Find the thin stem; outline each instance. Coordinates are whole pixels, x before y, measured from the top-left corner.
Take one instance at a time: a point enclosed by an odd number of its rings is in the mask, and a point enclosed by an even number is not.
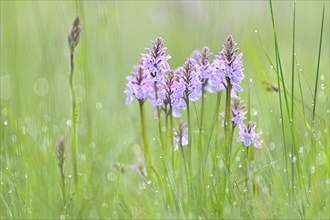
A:
[[[77,155],[77,132],[78,114],[77,103],[75,90],[74,77],[74,57],[73,50],[71,50],[70,57],[70,85],[72,102],[72,106],[71,110],[72,110],[71,114],[72,120],[71,139],[72,160],[73,166],[74,179],[76,188],[77,188],[78,182],[78,174]]]
[[[320,63],[322,44],[323,32],[324,20],[325,4],[323,6],[322,20],[321,27],[321,31],[319,44],[318,59],[317,63],[316,78],[314,91],[313,108],[312,123],[313,128],[315,123],[316,105],[316,99],[317,95],[318,81]]]
[[[219,92],[218,92],[217,96],[217,100],[215,108],[214,117],[212,127],[210,133],[210,135],[208,139],[208,145],[209,147],[214,131],[215,127],[218,121],[219,115],[219,111],[221,99],[221,94],[223,93]],[[220,148],[219,147],[215,149],[215,157],[217,157],[219,152],[218,152]]]
[[[230,170],[230,157],[231,147],[230,145],[231,139],[230,135],[231,136],[230,132],[231,128],[230,118],[231,112],[231,87],[230,80],[231,79],[227,78],[227,83],[228,87],[226,90],[226,97],[225,116],[224,126],[225,132],[225,155],[226,165]]]
[[[295,62],[295,19],[296,11],[295,2],[294,2],[293,25],[293,38],[292,57],[292,77],[291,84],[292,82],[291,91],[291,113],[290,124],[292,136],[294,138],[293,132],[294,120],[294,76],[295,70],[294,72]],[[291,167],[292,175],[292,187],[291,185],[293,196],[294,194],[294,187],[295,181],[294,179],[295,175],[294,170],[295,172],[294,165],[292,162],[292,169]],[[293,142],[291,152],[292,152],[292,156],[293,158],[296,153],[295,150],[295,139],[293,139]]]
[[[164,145],[163,139],[162,137],[161,120],[160,116],[161,116],[160,108],[157,105],[157,110],[158,124],[158,128],[159,134],[162,150],[162,161],[164,170],[167,175],[167,171],[165,163],[166,151]],[[158,93],[157,84],[155,80],[154,85],[155,97],[157,101],[158,98]]]
[[[142,137],[143,151],[146,165],[147,173],[147,175],[149,175],[151,174],[150,170],[151,166],[151,163],[149,154],[149,150],[147,138],[145,123],[144,109],[143,106],[144,102],[143,101],[139,101],[140,118],[141,120],[141,128],[140,126]]]
[[[65,207],[66,203],[66,193],[65,182],[65,178],[64,169],[63,165],[60,166],[61,180],[61,189],[63,201],[63,204]]]
[[[198,155],[201,155],[202,151],[202,134],[204,122],[204,100],[205,88],[205,84],[203,84],[202,88],[201,105],[200,123],[199,128],[199,136],[198,151]]]
[[[281,89],[281,85],[280,81],[281,77],[279,73],[279,58],[278,53],[277,40],[275,22],[273,12],[272,4],[271,0],[269,0],[270,9],[274,35],[275,52],[276,68],[277,79],[278,93],[280,108],[280,118],[283,142],[284,154],[285,161],[286,167],[287,170],[289,167],[287,157],[286,140],[284,124],[282,100]],[[289,176],[288,172],[286,172],[287,176],[288,189],[289,191]],[[285,93],[285,87],[284,90],[284,95]]]
[[[175,160],[174,145],[173,130],[174,126],[173,123],[173,119],[172,108],[170,105],[170,140],[171,144],[170,144],[172,151],[172,166],[174,171],[175,165]]]
[[[190,110],[189,99],[190,98],[186,97],[186,101],[187,115],[187,119],[188,135],[188,139],[187,152],[188,162],[190,177],[192,176],[192,145],[191,140],[192,142],[191,131],[191,125]]]

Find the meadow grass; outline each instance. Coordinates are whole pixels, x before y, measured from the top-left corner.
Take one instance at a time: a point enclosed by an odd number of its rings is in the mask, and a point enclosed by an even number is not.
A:
[[[176,2],[77,1],[73,2],[0,1],[0,13],[1,60],[0,65],[1,104],[0,209],[0,218],[159,218],[292,219],[327,219],[330,215],[330,130],[329,2],[297,1],[270,1],[246,2],[242,1]],[[181,66],[193,50],[209,46],[214,56],[220,52],[222,43],[229,34],[233,35],[243,56],[245,78],[242,83],[243,92],[239,96],[246,101],[247,119],[257,122],[257,131],[261,131],[262,148],[247,147],[236,141],[239,131],[228,125],[230,110],[228,92],[208,93],[198,102],[191,102],[181,118],[161,117],[160,109],[154,109],[148,101],[142,103],[135,100],[130,106],[125,104],[125,78],[139,61],[140,55],[155,37],[162,36],[172,58],[169,62],[173,68]],[[70,83],[70,67],[73,74],[72,59],[66,36],[75,15],[80,17],[81,39],[74,51],[74,82]],[[180,120],[188,122],[189,144],[173,152],[173,128],[178,131]],[[226,112],[227,118],[220,116],[220,112]],[[155,111],[161,120],[154,120]],[[78,99],[78,108],[75,101],[75,95]]]

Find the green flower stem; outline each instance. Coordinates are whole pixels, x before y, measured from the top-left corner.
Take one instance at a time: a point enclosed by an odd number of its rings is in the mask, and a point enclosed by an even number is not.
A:
[[[204,104],[205,84],[203,84],[202,88],[201,105],[200,121],[199,130],[199,134],[198,151],[198,155],[201,155],[202,153],[202,134],[204,122]]]
[[[190,177],[192,177],[192,145],[191,140],[192,142],[191,133],[191,125],[190,110],[189,99],[190,98],[186,97],[186,101],[187,115],[187,119],[188,135],[188,141],[187,150],[188,164]]]
[[[172,106],[170,106],[170,140],[171,144],[170,144],[172,151],[172,165],[174,171],[175,165],[175,161],[174,146],[173,127],[174,129],[173,121]]]
[[[164,145],[163,138],[162,138],[161,121],[161,117],[160,119],[161,114],[160,110],[161,110],[158,106],[157,109],[158,125],[159,134],[162,150],[162,162],[164,171],[167,176],[167,170],[165,162],[166,155],[166,151]],[[158,93],[156,81],[154,83],[155,97],[157,101],[158,98]]]
[[[218,92],[217,97],[217,101],[216,103],[214,115],[212,127],[210,133],[210,135],[208,139],[208,144],[206,145],[210,146],[210,144],[214,131],[215,128],[217,124],[219,116],[219,110],[221,101],[221,97],[222,93],[220,92]],[[220,147],[219,149],[219,147],[215,149],[215,162],[216,160],[216,159],[219,154]]]
[[[72,116],[71,114],[72,120],[71,139],[72,160],[73,166],[74,179],[76,188],[77,188],[78,182],[78,174],[77,155],[77,135],[78,115],[78,108],[74,80],[74,74],[73,76],[74,70],[74,57],[73,50],[71,50],[70,57],[70,85],[72,102],[72,106],[71,111],[72,109]]]
[[[63,204],[65,207],[66,203],[66,192],[65,183],[65,179],[64,168],[62,164],[60,168],[61,180],[61,189],[63,201]]]
[[[141,120],[141,132],[142,136],[143,148],[144,155],[146,166],[148,176],[149,175],[151,174],[151,164],[149,150],[147,138],[145,123],[145,117],[143,105],[144,103],[143,101],[139,101],[140,118]]]
[[[230,170],[230,161],[231,143],[231,137],[232,135],[230,131],[231,131],[231,122],[230,118],[231,112],[231,90],[232,86],[230,83],[230,81],[228,77],[227,79],[227,83],[228,87],[226,91],[226,97],[225,116],[224,126],[225,132],[225,156],[226,165]]]
[[[230,160],[231,154],[230,156],[231,148],[231,141],[233,134],[232,136],[230,127],[231,123],[230,121],[231,109],[231,91],[232,85],[230,84],[230,80],[231,79],[227,78],[227,84],[228,86],[226,90],[226,96],[225,117],[224,126],[225,132],[224,130],[225,136],[224,157],[226,170],[224,173],[222,193],[223,199],[223,201],[219,211],[220,211],[220,216],[223,217],[223,212],[224,206],[226,199],[226,193],[227,181],[229,180],[230,174],[230,164],[231,158]]]

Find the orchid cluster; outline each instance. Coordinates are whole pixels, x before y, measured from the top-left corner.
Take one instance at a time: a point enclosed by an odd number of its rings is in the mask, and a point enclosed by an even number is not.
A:
[[[239,98],[238,93],[243,91],[241,83],[244,78],[242,57],[242,53],[238,53],[237,45],[232,36],[228,36],[227,40],[223,44],[223,49],[214,59],[212,63],[210,60],[212,53],[208,47],[204,47],[201,51],[196,51],[187,60],[183,65],[173,70],[170,66],[168,62],[171,56],[167,54],[167,49],[164,45],[163,38],[157,37],[152,43],[152,48],[147,48],[146,53],[142,54],[140,63],[135,67],[131,75],[127,77],[128,82],[126,91],[127,97],[126,104],[131,103],[134,98],[138,100],[140,104],[144,103],[147,99],[151,101],[153,107],[157,109],[158,114],[156,118],[161,121],[161,112],[164,112],[167,121],[167,117],[181,117],[180,110],[185,110],[189,111],[189,102],[195,102],[204,97],[207,91],[212,93],[216,92],[220,93],[224,90],[229,90],[231,102],[230,110],[231,116],[232,129],[239,127],[239,136],[237,140],[247,146],[254,144],[255,147],[261,147],[259,140],[259,134],[255,132],[256,124],[250,121],[246,126],[244,123],[246,113],[244,101]],[[188,145],[188,129],[190,133],[190,116],[188,112],[187,118],[188,122],[188,128],[183,128],[185,124],[181,122],[179,133],[174,131],[172,126],[175,137],[172,138],[174,148],[181,146]]]

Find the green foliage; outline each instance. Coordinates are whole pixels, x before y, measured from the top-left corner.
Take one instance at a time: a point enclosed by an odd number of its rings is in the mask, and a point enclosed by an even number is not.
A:
[[[193,2],[157,1],[153,2],[109,1],[92,2],[88,1],[65,2],[49,1],[0,1],[0,101],[0,218],[216,218],[221,216],[225,218],[328,218],[330,214],[330,137],[329,12],[329,2],[298,1],[295,5],[295,15],[291,1],[271,2],[272,13],[268,2],[231,2],[227,1]],[[141,125],[138,102],[129,106],[125,105],[125,78],[138,61],[140,54],[156,36],[163,36],[172,58],[169,63],[174,67],[181,65],[194,49],[200,49],[207,44],[215,55],[221,50],[221,44],[228,34],[233,35],[244,55],[244,66],[246,78],[243,82],[242,98],[248,101],[248,118],[256,122],[262,131],[263,149],[245,148],[235,141],[238,133],[234,133],[231,151],[231,172],[226,172],[225,163],[219,160],[224,150],[216,147],[224,143],[222,120],[215,112],[225,108],[225,94],[207,94],[203,103],[190,104],[191,138],[194,145],[191,151],[188,176],[180,151],[175,151],[173,158],[171,149],[163,149],[159,137],[158,121],[153,119],[154,111],[149,102],[143,103],[143,124]],[[77,129],[77,160],[79,184],[75,187],[71,150],[71,129],[72,123],[70,79],[70,54],[66,34],[74,16],[79,15],[82,30],[79,43],[75,50],[75,93],[79,101],[79,117]],[[148,148],[148,154],[154,175],[144,178],[141,169],[144,160],[142,138]],[[59,169],[57,154],[58,140],[64,135],[64,165]],[[146,134],[141,134],[140,126],[146,128]],[[201,151],[197,152],[197,143],[202,143]],[[63,193],[67,197],[63,204]],[[199,118],[200,113],[204,115],[204,119]],[[178,122],[175,118],[174,128]]]

